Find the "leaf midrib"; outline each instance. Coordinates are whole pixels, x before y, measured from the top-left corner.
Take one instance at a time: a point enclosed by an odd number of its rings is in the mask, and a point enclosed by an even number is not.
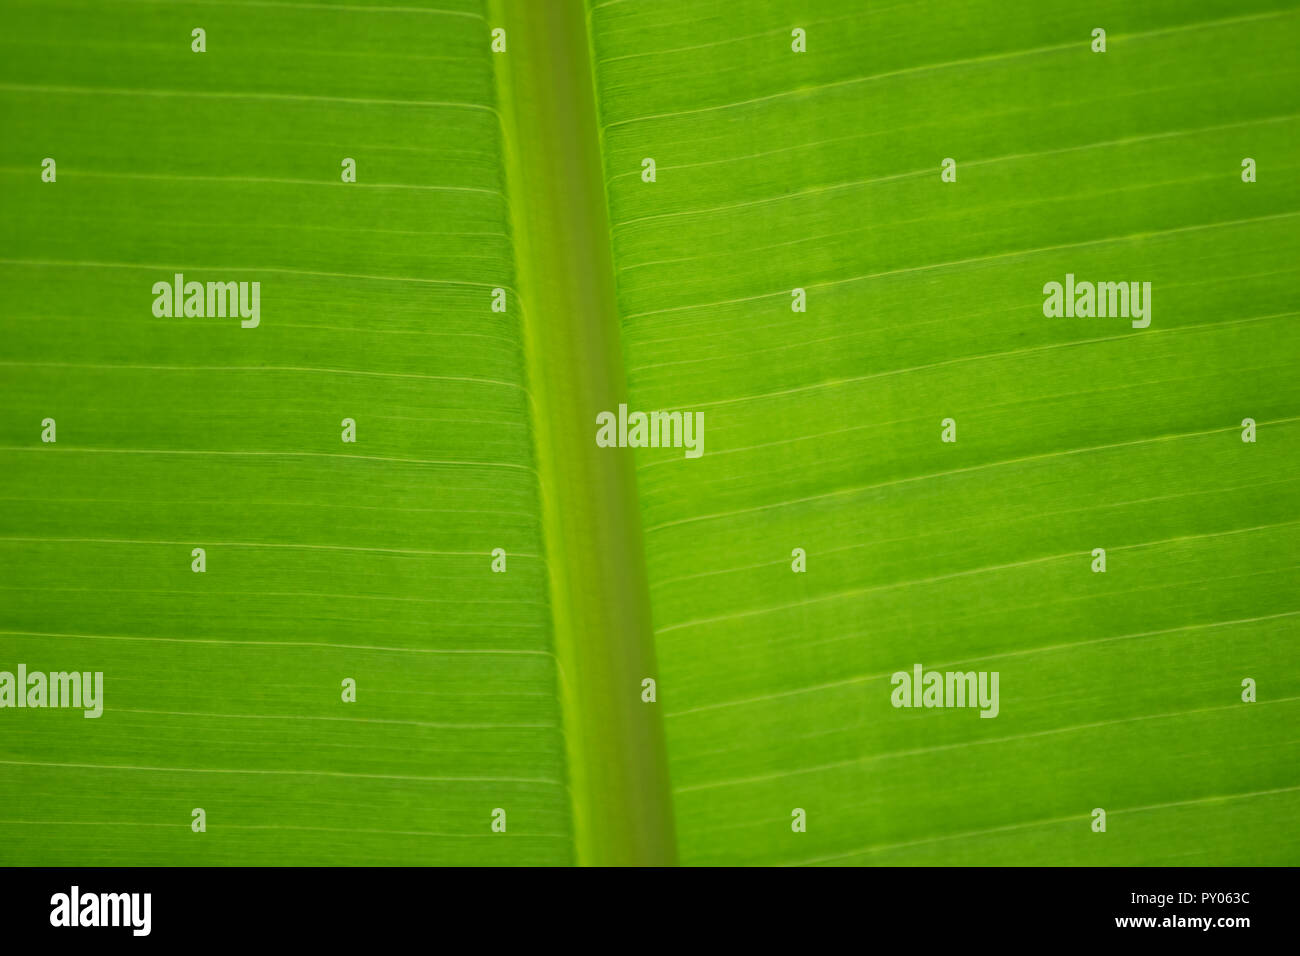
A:
[[[597,449],[594,440],[595,416],[626,401],[607,202],[585,4],[578,2],[530,3],[490,0],[491,26],[506,29],[507,53],[494,53],[510,215],[520,302],[526,369],[531,400],[546,555],[578,863],[589,865],[664,865],[676,860],[666,754],[658,705],[641,701],[642,679],[657,678],[640,513],[630,449]]]

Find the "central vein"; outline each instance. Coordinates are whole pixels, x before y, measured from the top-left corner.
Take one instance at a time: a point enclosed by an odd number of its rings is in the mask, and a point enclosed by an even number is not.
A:
[[[494,53],[529,386],[531,390],[556,652],[559,664],[578,862],[585,865],[653,865],[675,863],[672,811],[659,705],[641,701],[642,680],[657,677],[640,520],[630,449],[596,447],[596,416],[626,401],[607,210],[584,4],[576,0],[490,0],[491,27],[505,29],[506,52]]]

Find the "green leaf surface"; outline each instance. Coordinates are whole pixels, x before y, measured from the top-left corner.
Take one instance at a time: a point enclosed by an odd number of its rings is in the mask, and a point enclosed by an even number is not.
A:
[[[638,474],[680,855],[683,863],[1211,864],[1295,862],[1297,852],[1300,595],[1300,389],[1296,311],[1300,19],[1294,6],[1260,3],[813,3],[655,3],[595,3],[592,23],[631,406],[703,410],[707,450],[697,461],[665,449],[638,453]],[[1042,286],[1069,273],[1094,281],[1150,280],[1154,321],[1143,331],[1121,318],[1044,318]],[[929,669],[1000,672],[1000,712],[892,708],[890,676],[919,662]],[[1248,185],[1238,175],[1245,155],[1273,171]],[[1240,702],[1242,677],[1269,688],[1253,706]],[[1239,440],[1243,417],[1260,423],[1256,445]],[[1107,29],[1107,53],[1090,52],[1091,28]],[[791,53],[792,27],[807,29],[807,54]],[[1089,828],[1094,807],[1111,815],[1105,836]],[[792,808],[807,810],[807,833],[791,833]],[[957,443],[940,442],[941,420],[956,419]],[[1108,550],[1106,574],[1090,572],[1095,547]],[[806,549],[807,573],[792,574],[792,548]],[[807,290],[807,313],[791,312],[793,288]],[[957,160],[957,181],[941,182],[942,158]],[[657,159],[656,183],[639,178],[645,156]]]
[[[0,861],[29,864],[558,864],[574,856],[519,319],[490,311],[491,288],[511,285],[514,270],[493,73],[481,3],[446,12],[271,4],[22,2],[10,6],[2,66],[4,363],[0,370],[0,580],[0,668],[103,671],[106,713],[93,721],[72,710],[8,711],[0,746]],[[261,280],[263,320],[255,330],[221,318],[153,318],[151,285],[179,271],[196,280]],[[31,175],[45,155],[59,161],[56,184]],[[189,52],[192,27],[207,28],[207,54]],[[42,418],[57,419],[57,444],[39,442]],[[358,183],[341,182],[342,158],[358,159]],[[207,572],[191,573],[191,548],[207,549]],[[508,573],[491,573],[491,550],[506,549]],[[192,808],[206,809],[208,832],[190,832]],[[357,421],[357,443],[341,443],[342,418]],[[491,832],[491,812],[507,809],[507,834]],[[341,681],[357,681],[357,703],[341,702]]]
[[[1293,864],[1300,856],[1300,575],[1300,334],[1296,330],[1300,7],[1260,0],[1040,3],[820,0],[349,0],[8,0],[0,63],[0,671],[103,671],[104,716],[67,709],[0,709],[0,864],[14,864]],[[594,414],[617,407],[704,412],[704,451],[596,448]],[[1000,711],[891,707],[891,675],[915,666],[1000,673]],[[179,273],[194,281],[261,281],[261,320],[154,316],[152,286]],[[1086,281],[1150,281],[1152,319],[1045,317],[1043,285],[1069,274]]]

